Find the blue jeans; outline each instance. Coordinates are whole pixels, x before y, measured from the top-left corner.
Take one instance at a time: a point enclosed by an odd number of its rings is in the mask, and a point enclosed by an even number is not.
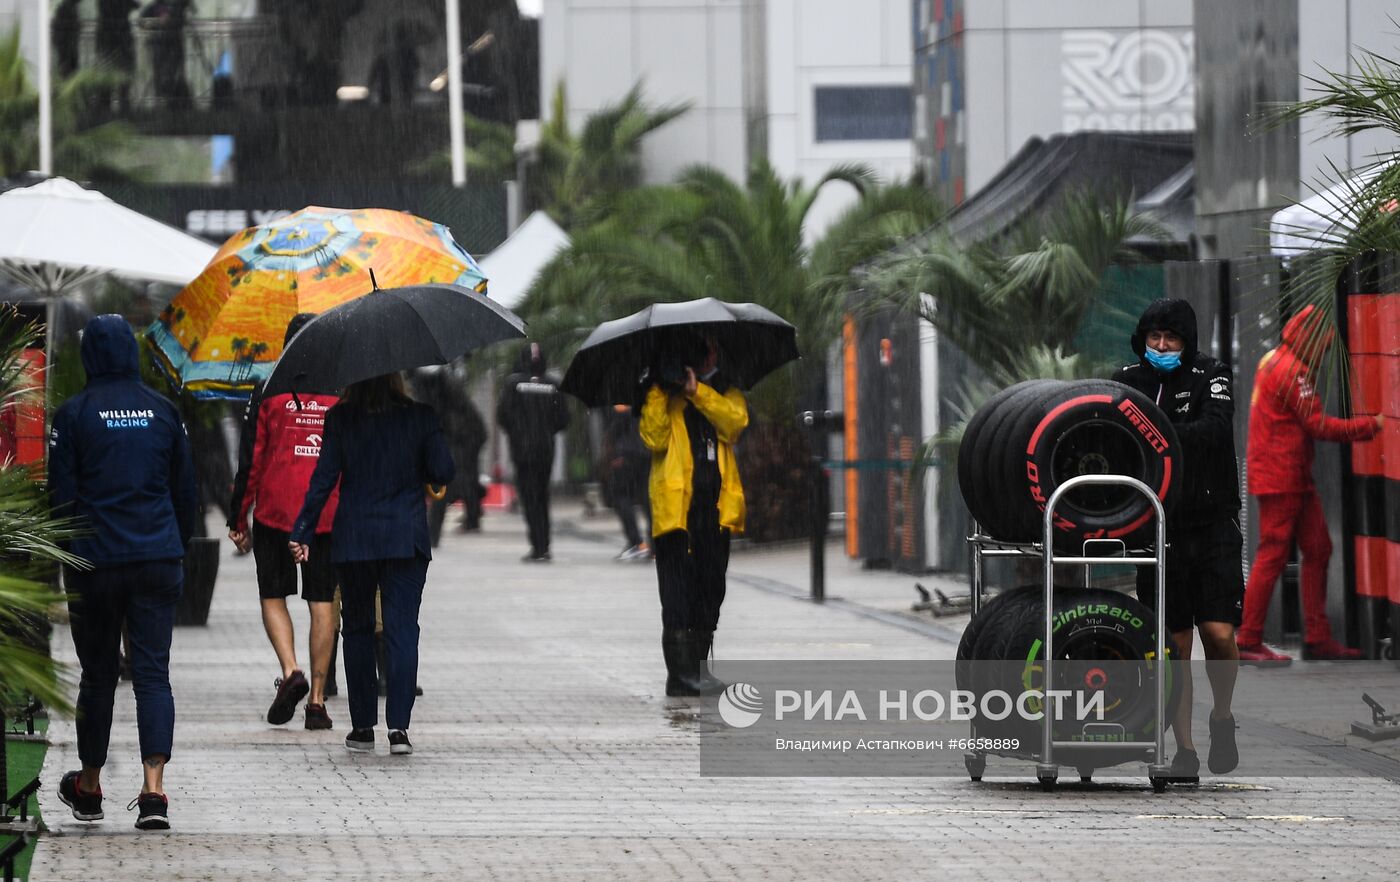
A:
[[[378,721],[378,693],[374,644],[376,591],[380,593],[387,672],[386,722],[391,730],[409,728],[417,681],[419,630],[418,614],[429,561],[420,555],[413,558],[357,561],[339,564],[342,599],[342,633],[351,724],[356,729],[374,728]]]
[[[136,700],[141,757],[171,756],[175,707],[169,680],[169,660],[176,605],[183,584],[183,566],[179,558],[103,567],[86,572],[65,568],[65,585],[70,597],[71,630],[81,667],[77,709],[78,756],[85,767],[101,768],[107,759],[115,692],[118,681],[123,623],[129,639],[133,686]]]

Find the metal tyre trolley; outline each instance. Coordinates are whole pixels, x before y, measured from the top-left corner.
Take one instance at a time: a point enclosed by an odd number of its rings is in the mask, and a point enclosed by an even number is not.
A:
[[[1165,582],[1165,514],[1160,500],[1146,484],[1132,477],[1117,475],[1082,475],[1068,479],[1052,493],[1043,511],[1042,543],[1008,543],[982,533],[975,523],[969,541],[972,551],[972,616],[981,610],[984,588],[983,559],[987,557],[1040,557],[1043,562],[1044,641],[1043,682],[1048,689],[1053,682],[1054,654],[1054,565],[1083,565],[1086,588],[1094,565],[1126,564],[1155,567],[1156,657],[1160,665],[1166,661]],[[1165,670],[1154,677],[1156,709],[1155,741],[1091,742],[1054,740],[1053,702],[1043,702],[1041,749],[1037,752],[971,751],[964,755],[966,769],[972,781],[981,781],[988,753],[1035,762],[1036,775],[1043,791],[1053,791],[1059,775],[1059,759],[1078,768],[1082,782],[1090,780],[1094,769],[1103,766],[1099,759],[1104,753],[1117,755],[1111,765],[1139,759],[1147,761],[1149,780],[1155,793],[1165,792],[1170,766],[1165,761]],[[1086,540],[1077,557],[1054,554],[1054,512],[1064,493],[1084,485],[1121,485],[1147,496],[1155,516],[1155,550],[1129,552],[1120,540]],[[1091,555],[1090,545],[1117,542],[1121,555]],[[976,720],[972,724],[972,737],[976,739]]]

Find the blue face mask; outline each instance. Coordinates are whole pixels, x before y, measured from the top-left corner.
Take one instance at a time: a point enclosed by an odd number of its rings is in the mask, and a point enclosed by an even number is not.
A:
[[[1160,352],[1149,347],[1144,349],[1144,357],[1152,367],[1165,373],[1172,372],[1181,365],[1181,352]]]

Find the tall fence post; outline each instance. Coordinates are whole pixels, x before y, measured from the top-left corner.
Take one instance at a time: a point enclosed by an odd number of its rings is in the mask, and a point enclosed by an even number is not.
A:
[[[825,542],[829,527],[830,513],[828,478],[823,453],[826,432],[844,431],[844,416],[841,412],[825,411],[805,411],[801,417],[803,425],[812,430],[813,455],[811,460],[812,482],[810,496],[811,520],[810,545],[810,599],[816,603],[822,603],[825,599]]]
[[[829,516],[826,503],[825,472],[822,459],[819,455],[814,455],[812,459],[811,516],[810,558],[811,600],[817,604],[825,601],[825,541],[828,528]]]

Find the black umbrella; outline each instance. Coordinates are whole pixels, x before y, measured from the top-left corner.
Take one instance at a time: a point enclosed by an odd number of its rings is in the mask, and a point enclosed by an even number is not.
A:
[[[265,384],[266,393],[335,391],[355,382],[414,367],[444,363],[493,342],[525,336],[523,320],[497,302],[466,288],[447,284],[428,284],[378,290],[330,309],[309,321],[290,341]]]
[[[629,316],[600,324],[581,346],[567,370],[560,388],[592,406],[633,402],[640,381],[667,353],[668,346],[689,329],[712,337],[720,349],[720,369],[729,381],[745,390],[782,365],[799,357],[794,326],[764,307],[749,303],[728,303],[710,297],[698,300],[655,304]]]

